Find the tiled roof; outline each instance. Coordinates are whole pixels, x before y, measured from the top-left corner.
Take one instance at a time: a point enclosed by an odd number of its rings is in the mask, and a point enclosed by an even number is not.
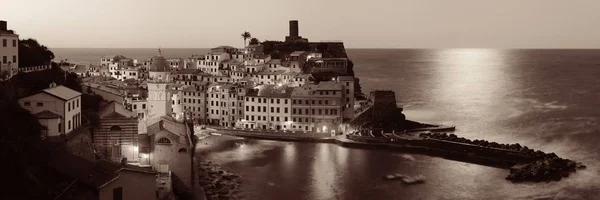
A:
[[[195,74],[199,72],[201,70],[193,69],[183,69],[176,71],[173,73],[178,74]]]
[[[265,63],[270,64],[281,64],[281,59],[272,59],[267,62]]]
[[[63,86],[56,86],[56,87],[45,89],[44,92],[52,95],[56,97],[60,98],[64,100],[69,100],[76,97],[81,95],[81,93]]]
[[[266,59],[266,58],[270,57],[270,55],[264,54],[256,54],[255,57],[257,59]]]
[[[73,71],[77,73],[84,73],[88,71],[89,66],[88,65],[84,65],[79,64],[75,65],[75,67]]]
[[[39,112],[34,115],[39,119],[50,119],[61,118],[61,116],[50,111],[46,110]]]
[[[118,178],[118,174],[104,169],[93,162],[74,155],[67,152],[65,150],[61,151],[52,151],[52,158],[48,164],[49,167],[55,170],[61,174],[71,178],[75,179],[84,184],[92,186],[94,188],[98,189]]]
[[[284,72],[283,70],[280,70],[276,71],[262,71],[255,74],[259,75],[276,75],[283,74]]]
[[[294,88],[294,90],[292,94],[292,96],[310,96],[312,91],[323,90],[342,90],[343,88],[342,84],[335,82],[321,82],[318,84],[307,84],[300,87],[298,87]]]
[[[99,117],[103,118],[108,117],[124,117],[133,118],[138,116],[134,113],[126,109],[124,105],[121,104],[114,101],[113,101],[101,108],[99,112]]]
[[[291,53],[290,56],[299,56],[304,53],[306,52],[304,51],[295,51]]]
[[[260,85],[251,90],[247,95],[247,96],[268,97],[282,98],[289,97],[290,97],[294,88],[285,86],[271,85]]]
[[[338,81],[354,81],[354,77],[352,76],[338,76]]]

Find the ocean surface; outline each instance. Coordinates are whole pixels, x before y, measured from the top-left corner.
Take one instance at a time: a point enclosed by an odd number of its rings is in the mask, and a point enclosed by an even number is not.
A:
[[[508,170],[414,154],[377,150],[350,149],[331,144],[297,143],[269,141],[245,140],[246,145],[237,146],[232,143],[224,143],[216,146],[209,152],[201,152],[202,158],[211,160],[243,176],[242,193],[249,199],[494,199],[600,199],[600,50],[524,50],[456,49],[439,50],[347,49],[349,57],[354,61],[356,76],[360,78],[364,93],[378,88],[395,90],[399,105],[403,106],[408,119],[430,123],[456,125],[455,135],[472,139],[483,139],[506,143],[516,143],[585,163],[589,168],[577,172],[559,182],[514,184],[504,179],[508,174]],[[82,62],[97,62],[101,56],[120,54],[134,58],[145,59],[157,54],[156,49],[52,49],[58,58]],[[382,176],[390,173],[421,174],[427,177],[426,183],[419,185],[405,185],[399,182],[381,180]],[[185,57],[206,52],[208,49],[163,49],[163,55],[170,57]]]

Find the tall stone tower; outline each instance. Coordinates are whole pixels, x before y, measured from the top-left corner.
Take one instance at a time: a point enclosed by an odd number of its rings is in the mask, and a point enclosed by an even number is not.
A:
[[[172,111],[171,105],[171,93],[168,87],[172,80],[171,70],[166,59],[159,54],[159,56],[157,56],[152,59],[152,63],[149,68],[148,93],[148,119],[156,119],[165,116],[170,115]]]

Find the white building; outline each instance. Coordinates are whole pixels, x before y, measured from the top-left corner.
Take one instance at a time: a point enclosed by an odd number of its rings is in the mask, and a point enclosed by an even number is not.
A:
[[[57,86],[51,85],[51,87],[42,91],[19,99],[19,103],[22,107],[38,117],[43,125],[47,126],[45,130],[48,130],[47,136],[57,136],[63,134],[67,134],[81,125],[81,93],[75,91],[63,86]],[[52,119],[56,119],[58,115],[61,118],[57,125]]]
[[[222,61],[226,60],[231,58],[229,53],[225,52],[210,52],[204,56],[204,60],[199,60],[198,66],[200,70],[201,70],[212,75],[222,75],[219,71],[221,64]]]
[[[122,81],[131,79],[136,80],[138,80],[140,75],[140,71],[138,68],[130,67],[125,67],[127,68],[122,68],[120,71],[120,78],[122,79],[117,79]]]
[[[7,21],[0,21],[0,79],[6,78],[2,75],[7,75],[9,78],[18,73],[18,69],[19,65],[18,60],[18,48],[19,36],[12,31],[7,29]]]
[[[115,60],[115,56],[110,55],[106,55],[106,56],[101,57],[100,62],[101,66],[107,66],[114,62]]]

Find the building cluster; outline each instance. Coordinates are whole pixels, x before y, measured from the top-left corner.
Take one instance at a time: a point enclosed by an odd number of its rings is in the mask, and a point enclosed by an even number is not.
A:
[[[195,56],[184,59],[168,59],[159,54],[148,61],[139,63],[123,56],[102,57],[99,68],[109,68],[103,73],[90,72],[85,76],[107,76],[123,82],[120,87],[115,87],[111,80],[90,78],[83,84],[96,94],[103,93],[114,94],[108,99],[118,99],[142,121],[150,120],[162,116],[170,116],[178,120],[192,120],[197,123],[240,128],[300,131],[323,133],[339,133],[341,123],[354,117],[355,91],[355,79],[349,68],[349,62],[342,44],[337,46],[326,43],[310,43],[298,35],[297,21],[290,21],[290,34],[282,44],[298,44],[309,48],[283,51],[270,52],[267,44],[250,45],[241,49],[228,46],[221,46],[213,48],[203,56]],[[143,87],[143,91],[131,91]]]
[[[192,172],[195,165],[191,153],[194,149],[191,128],[186,123],[204,124],[243,129],[260,129],[286,132],[334,134],[342,132],[343,123],[354,118],[355,112],[356,81],[342,43],[320,42],[310,42],[298,35],[298,21],[290,21],[290,35],[286,37],[285,42],[266,42],[241,48],[221,46],[210,49],[205,55],[186,58],[164,58],[159,50],[158,56],[142,62],[123,56],[103,56],[99,65],[82,65],[74,64],[61,67],[82,77],[82,92],[91,95],[100,95],[106,102],[94,117],[98,122],[90,135],[94,153],[104,160],[92,163],[67,156],[52,169],[65,176],[78,180],[82,187],[89,187],[91,193],[83,194],[102,198],[110,194],[117,199],[133,195],[141,195],[144,199],[165,198],[174,191],[190,190],[194,186]],[[20,98],[19,104],[36,116],[44,128],[42,138],[73,138],[68,135],[90,130],[88,125],[90,117],[82,118],[82,93],[64,87],[51,84],[48,89]],[[85,167],[61,172],[60,165],[68,165],[72,162]],[[5,24],[0,24],[0,37],[19,37],[13,34],[5,34]],[[155,195],[148,194],[148,190],[155,191]],[[9,51],[2,50],[0,56]]]

